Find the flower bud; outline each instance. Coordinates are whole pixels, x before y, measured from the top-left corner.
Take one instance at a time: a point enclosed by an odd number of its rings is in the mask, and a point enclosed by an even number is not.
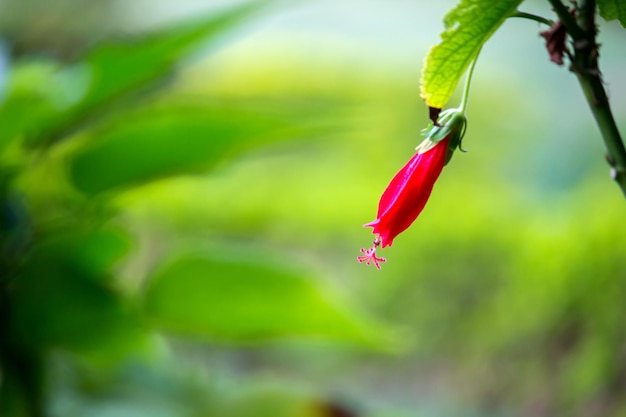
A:
[[[391,246],[396,236],[408,228],[421,213],[444,166],[451,158],[454,151],[458,148],[462,150],[461,141],[465,131],[466,119],[462,111],[458,109],[451,109],[440,113],[436,123],[432,123],[422,133],[426,138],[416,149],[415,154],[399,172],[393,178],[381,196],[378,207],[377,218],[364,226],[373,228],[373,232],[376,236],[373,245],[370,249],[361,249],[362,255],[357,257],[358,261],[367,264],[373,263],[380,270],[380,263],[385,262],[385,258],[378,257],[375,250],[379,247]]]

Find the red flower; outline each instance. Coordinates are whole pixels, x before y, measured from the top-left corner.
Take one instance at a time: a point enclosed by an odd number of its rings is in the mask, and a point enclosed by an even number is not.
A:
[[[361,249],[362,255],[357,257],[359,262],[368,264],[372,263],[380,270],[380,263],[386,262],[385,258],[378,257],[375,252],[379,246],[391,246],[395,237],[408,228],[415,220],[422,211],[443,168],[449,161],[455,149],[463,150],[461,146],[461,141],[465,131],[466,119],[462,109],[450,109],[440,113],[436,123],[432,124],[422,132],[426,138],[416,149],[416,153],[394,177],[383,193],[379,202],[377,219],[363,226],[373,228],[373,232],[376,236],[370,249]]]
[[[435,182],[438,178],[443,168],[448,147],[449,140],[447,137],[431,146],[427,146],[425,151],[419,150],[395,176],[382,195],[378,208],[377,219],[365,225],[367,227],[373,227],[373,233],[379,235],[382,247],[391,246],[395,237],[409,227],[422,211],[430,195]]]
[[[363,226],[368,227],[373,227],[373,233],[378,236],[374,239],[372,248],[368,249],[361,248],[362,255],[357,258],[359,262],[368,264],[373,263],[379,270],[381,262],[386,262],[386,259],[376,256],[376,248],[380,245],[384,247],[391,246],[395,237],[409,227],[422,211],[441,172],[446,161],[446,156],[448,152],[449,136],[438,142],[433,142],[428,139],[419,146],[416,153],[408,162],[394,177],[383,193],[378,206],[377,219]]]

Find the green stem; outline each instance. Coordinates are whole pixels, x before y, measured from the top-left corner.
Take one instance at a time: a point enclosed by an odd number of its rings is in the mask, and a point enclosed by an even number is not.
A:
[[[594,40],[597,33],[595,25],[595,19],[596,1],[580,0],[579,5],[579,12],[577,22],[586,34],[593,34]]]
[[[596,42],[597,31],[595,24],[596,4],[595,0],[579,0],[578,14],[575,19],[568,9],[558,0],[549,0],[573,41],[574,54],[571,58],[570,70],[575,73],[604,141],[607,152],[607,159],[612,168],[612,176],[626,197],[626,149],[611,110],[608,98],[602,82],[601,75],[598,64],[598,46]]]
[[[517,10],[517,11],[513,13],[510,17],[524,18],[527,19],[535,21],[539,23],[544,24],[548,26],[553,26],[554,22],[541,16]]]
[[[468,70],[467,76],[465,80],[465,83],[462,95],[460,110],[464,115],[467,108],[469,97],[469,93],[471,81],[473,74],[474,69],[480,53],[480,48],[478,52],[470,64]]]

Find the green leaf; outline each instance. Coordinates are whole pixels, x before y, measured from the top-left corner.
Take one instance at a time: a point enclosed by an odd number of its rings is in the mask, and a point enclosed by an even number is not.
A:
[[[219,253],[186,255],[172,262],[156,273],[149,283],[145,297],[145,309],[159,327],[180,334],[199,337],[211,340],[256,341],[291,338],[312,338],[320,340],[348,342],[353,344],[380,347],[389,342],[389,331],[345,305],[317,282],[279,261],[263,255],[263,251],[231,253]]]
[[[515,11],[521,0],[461,0],[461,2],[445,16],[444,21],[445,30],[441,35],[442,41],[431,49],[426,57],[421,79],[421,96],[428,106],[434,108],[443,108],[453,93],[459,81],[472,59],[476,57],[482,46],[505,20],[509,16]]]
[[[78,93],[78,99],[84,92],[85,84],[84,80],[76,76],[69,83],[69,78],[58,76],[63,72],[55,62],[40,59],[36,60],[17,63],[11,68],[11,73],[7,84],[7,97],[0,107],[0,122],[3,126],[0,130],[0,152],[14,140],[37,135],[48,126],[53,125],[63,110],[75,105]]]
[[[72,66],[61,68],[49,63],[42,65],[25,64],[25,71],[19,73],[9,82],[9,95],[0,110],[0,118],[3,128],[0,132],[0,150],[13,140],[22,137],[31,145],[49,145],[72,133],[123,103],[127,106],[153,89],[162,86],[182,59],[210,41],[217,41],[220,36],[259,9],[262,2],[252,2],[220,13],[201,17],[172,26],[150,34],[102,43],[88,52],[83,59]]]
[[[118,124],[105,130],[94,133],[86,145],[68,159],[71,180],[80,191],[91,195],[111,190],[118,190],[166,176],[199,171],[212,167],[226,155],[232,155],[269,141],[287,137],[295,137],[300,130],[292,128],[288,112],[282,115],[276,115],[261,108],[241,109],[222,107],[184,105],[175,107],[170,106],[143,111],[123,120]]]
[[[15,343],[35,350],[52,347],[63,348],[85,355],[89,358],[108,361],[145,342],[145,331],[140,327],[138,315],[120,293],[113,288],[110,271],[112,267],[129,248],[128,236],[117,230],[103,230],[94,233],[68,232],[46,239],[37,245],[21,267],[11,289],[9,330]]]
[[[92,83],[81,106],[90,108],[104,104],[113,99],[117,99],[130,92],[134,92],[161,78],[169,72],[180,59],[211,39],[214,39],[258,10],[260,3],[256,2],[242,5],[221,13],[195,19],[136,40],[125,40],[118,43],[105,44],[91,51],[86,58],[86,63],[91,67]]]
[[[598,6],[600,15],[607,21],[618,19],[622,26],[626,28],[626,0],[598,0]]]

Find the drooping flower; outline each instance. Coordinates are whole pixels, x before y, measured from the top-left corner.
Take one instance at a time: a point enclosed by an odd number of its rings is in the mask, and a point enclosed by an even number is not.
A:
[[[382,247],[391,246],[395,237],[409,227],[422,211],[443,168],[450,139],[446,138],[430,146],[430,140],[423,141],[423,149],[419,149],[403,168],[396,174],[382,195],[378,207],[377,219],[363,226],[373,227],[373,233],[379,236]]]
[[[381,196],[378,207],[377,218],[364,226],[373,228],[372,233],[376,235],[372,248],[360,250],[363,255],[356,257],[359,262],[368,264],[373,263],[379,270],[381,262],[386,262],[385,258],[378,257],[375,250],[379,247],[391,246],[395,237],[408,228],[415,220],[423,210],[429,198],[435,183],[441,173],[444,166],[450,159],[454,150],[460,146],[460,142],[464,132],[466,120],[463,114],[456,109],[452,109],[441,114],[438,121],[425,131],[426,139],[416,148],[416,152],[406,164],[393,178]]]

